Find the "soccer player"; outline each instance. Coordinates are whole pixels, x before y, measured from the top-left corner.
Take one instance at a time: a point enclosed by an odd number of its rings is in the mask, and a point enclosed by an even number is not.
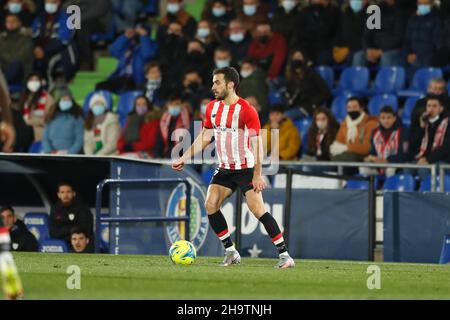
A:
[[[7,299],[15,299],[20,298],[23,294],[23,290],[21,281],[19,277],[17,269],[10,251],[11,245],[9,232],[8,228],[3,226],[3,222],[0,218],[0,271],[2,279],[2,284],[3,290]],[[10,98],[7,83],[0,69],[0,109],[3,113],[9,110],[10,102]]]
[[[207,104],[203,129],[190,148],[178,159],[173,161],[172,168],[178,171],[182,170],[186,162],[209,144],[213,133],[215,138],[216,150],[219,161],[219,166],[216,170],[208,188],[205,205],[211,227],[222,242],[226,251],[222,267],[240,263],[240,255],[232,243],[229,230],[225,219],[220,209],[223,201],[233,193],[238,186],[246,198],[249,209],[264,226],[279,252],[279,262],[275,267],[280,268],[290,268],[295,266],[294,260],[289,256],[281,231],[276,221],[270,213],[266,212],[262,192],[266,185],[262,177],[262,157],[263,153],[262,142],[260,135],[260,123],[257,112],[253,106],[236,94],[236,90],[239,84],[239,73],[231,67],[217,68],[213,73],[213,83],[212,90],[216,99]]]

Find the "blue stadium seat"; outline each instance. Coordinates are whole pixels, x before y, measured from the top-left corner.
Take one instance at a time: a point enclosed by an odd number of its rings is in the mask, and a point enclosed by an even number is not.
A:
[[[421,181],[420,187],[420,191],[423,192],[431,192],[431,175],[427,175],[423,181]],[[444,192],[450,192],[450,175],[445,175],[444,178]],[[437,192],[441,192],[440,187],[440,179],[439,174],[436,178],[436,190]]]
[[[121,127],[125,126],[128,114],[133,110],[135,100],[137,96],[143,95],[143,91],[129,91],[120,95],[118,103],[118,106],[117,111],[119,115],[119,120]]]
[[[39,212],[27,212],[24,217],[24,223],[27,227],[30,232],[35,236],[38,242],[44,241],[49,238],[49,229],[48,214]]]
[[[301,153],[302,155],[307,154],[308,148],[308,134],[309,130],[304,133],[301,137],[302,144],[301,142]]]
[[[304,118],[294,121],[294,123],[298,130],[301,136],[301,139],[307,133],[310,127],[312,122],[312,118],[308,117],[309,118]]]
[[[10,84],[8,85],[9,91],[12,94],[21,92],[24,88],[24,85],[20,84]]]
[[[398,101],[396,96],[392,94],[379,94],[381,95],[376,95],[370,99],[369,103],[368,104],[368,108],[371,115],[379,115],[380,109],[385,106],[391,106],[396,112],[398,109]]]
[[[369,69],[365,67],[355,66],[357,67],[349,67],[345,68],[341,74],[338,85],[336,89],[332,91],[334,95],[338,95],[345,91],[350,91],[360,93],[367,91],[369,80]]]
[[[321,65],[323,66],[317,66],[316,65],[315,70],[327,83],[329,88],[332,89],[334,84],[334,70],[329,66],[325,66]]]
[[[402,118],[402,122],[404,125],[409,127],[411,123],[411,115],[414,108],[416,104],[417,100],[418,100],[423,97],[421,96],[422,97],[414,96],[412,97],[408,97],[404,105],[403,109]]]
[[[101,229],[100,233],[101,237],[100,246],[101,252],[108,253],[109,253],[109,223],[107,222],[102,222],[101,225],[100,229]],[[107,217],[110,215],[108,214],[102,214],[102,217]]]
[[[42,141],[40,140],[33,142],[29,148],[28,153],[37,154],[42,153]]]
[[[269,88],[268,101],[269,99],[269,105],[283,104],[283,97],[280,91],[281,90],[277,90],[274,88]]]
[[[383,94],[387,93],[394,94],[398,91],[403,89],[405,85],[405,71],[403,67],[399,66],[392,66],[390,67],[381,67],[377,73],[373,87],[369,90],[369,94]]]
[[[351,190],[368,190],[369,184],[369,182],[368,181],[358,180],[348,180],[345,188]],[[378,183],[378,176],[374,176],[374,179],[375,189]],[[358,175],[356,176],[360,176],[362,175]]]
[[[409,174],[400,174],[398,175],[394,175],[387,178],[384,183],[383,187],[383,191],[395,191],[410,192],[414,191],[415,187],[415,180],[413,176]]]
[[[430,67],[426,68],[420,68],[415,72],[409,88],[405,90],[401,90],[396,93],[400,96],[419,96],[426,93],[428,85],[432,78],[438,77],[439,78],[443,78],[443,71],[439,68],[435,68]]]
[[[99,90],[101,91],[93,91],[91,92],[85,97],[83,105],[83,111],[86,115],[88,113],[89,109],[89,102],[92,96],[96,93],[102,94],[105,98],[109,106],[110,110],[112,109],[113,105],[113,100],[112,93],[108,91],[104,90]]]
[[[39,252],[52,253],[65,253],[69,252],[69,249],[67,244],[64,240],[58,239],[49,239],[39,242]]]
[[[341,122],[345,117],[347,113],[346,107],[347,99],[354,95],[354,94],[348,92],[345,94],[339,95],[334,98],[332,102],[331,109],[332,112],[338,121]]]

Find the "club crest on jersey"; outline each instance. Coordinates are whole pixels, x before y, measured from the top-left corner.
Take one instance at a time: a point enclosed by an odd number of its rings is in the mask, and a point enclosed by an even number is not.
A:
[[[209,223],[206,210],[202,204],[205,200],[205,196],[200,186],[191,179],[187,178],[192,187],[191,201],[190,236],[190,241],[193,243],[197,250],[201,248],[206,238],[209,226]],[[184,183],[180,183],[172,192],[169,198],[165,216],[170,217],[184,216],[186,213],[186,186]],[[185,233],[184,222],[179,222],[177,223],[171,223],[166,227],[166,231],[171,244],[179,240],[185,239]]]

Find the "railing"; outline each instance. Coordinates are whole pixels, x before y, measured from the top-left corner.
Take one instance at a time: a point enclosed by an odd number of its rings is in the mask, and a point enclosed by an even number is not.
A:
[[[190,240],[189,236],[190,232],[190,215],[191,205],[190,207],[191,199],[191,186],[187,179],[181,179],[178,178],[174,179],[109,179],[103,180],[97,185],[96,194],[96,225],[95,250],[96,254],[100,252],[101,223],[104,222],[128,223],[133,222],[172,222],[185,221],[185,240]],[[186,215],[178,217],[144,217],[140,216],[136,217],[101,217],[102,192],[104,187],[109,184],[120,185],[124,184],[128,185],[132,184],[136,185],[149,184],[160,184],[162,183],[166,184],[171,183],[184,183],[186,186]]]
[[[450,164],[440,164],[439,167],[440,187],[440,191],[443,192],[444,190],[445,175],[445,171],[450,171]]]

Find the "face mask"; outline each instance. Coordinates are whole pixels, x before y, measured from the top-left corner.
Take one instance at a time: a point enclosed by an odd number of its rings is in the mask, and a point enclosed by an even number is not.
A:
[[[176,14],[180,9],[180,5],[175,3],[169,3],[167,6],[167,11],[172,14]]]
[[[290,0],[286,0],[282,2],[282,5],[286,12],[288,13],[292,11],[295,7],[296,5],[295,1]]]
[[[94,115],[95,117],[96,115],[96,117],[101,115],[104,114],[106,109],[104,105],[100,104],[97,104],[92,107],[92,111]]]
[[[136,108],[136,113],[141,116],[142,115],[143,115],[148,111],[148,107],[145,105],[137,105]]]
[[[59,105],[59,109],[64,112],[65,111],[67,111],[71,109],[73,104],[71,100],[60,100]]]
[[[206,109],[207,105],[206,104],[202,104],[201,107],[201,114],[205,115],[206,113]]]
[[[263,36],[259,36],[259,41],[263,44],[267,44],[269,40],[269,36],[265,35]]]
[[[147,83],[149,86],[159,87],[161,83],[161,79],[157,79],[159,80],[148,80]]]
[[[431,6],[429,5],[420,4],[422,5],[418,5],[417,12],[418,15],[427,15],[431,10]]]
[[[245,15],[250,16],[254,15],[256,13],[257,9],[256,5],[244,5],[243,7],[243,11]]]
[[[319,130],[323,130],[327,128],[327,122],[325,121],[317,121],[316,124]]]
[[[291,67],[294,69],[300,68],[300,67],[304,66],[304,62],[302,60],[296,59],[291,61]]]
[[[226,9],[224,8],[213,8],[212,10],[212,14],[216,17],[221,17],[226,14]]]
[[[16,14],[21,12],[22,8],[22,4],[20,3],[9,3],[8,5],[8,9],[10,13]]]
[[[27,86],[28,90],[34,93],[35,92],[36,92],[40,89],[41,85],[40,81],[32,80],[33,81],[28,81]]]
[[[241,73],[242,78],[248,78],[253,72],[254,71],[248,70],[242,70]]]
[[[181,107],[179,106],[171,106],[168,110],[169,114],[174,117],[178,116],[181,112]]]
[[[190,83],[188,86],[188,87],[191,91],[195,92],[199,89],[200,85],[198,82],[192,82],[194,83]]]
[[[349,112],[348,113],[348,114],[352,120],[353,120],[357,119],[360,115],[361,113],[358,111],[351,111]]]
[[[197,36],[200,38],[205,38],[209,36],[210,34],[210,30],[206,28],[199,28],[197,31]]]
[[[350,6],[353,11],[353,12],[357,13],[361,11],[362,9],[362,1],[360,0],[350,0]]]
[[[216,63],[216,67],[219,68],[229,67],[230,63],[230,61],[228,60],[216,60],[215,63]]]
[[[46,3],[45,6],[45,10],[48,14],[52,14],[56,13],[58,9],[58,5],[53,3]]]
[[[244,33],[231,33],[229,37],[231,41],[237,43],[243,41],[244,37]]]
[[[197,51],[193,51],[188,54],[188,55],[191,60],[197,61],[202,59],[203,58],[203,54],[201,52]]]

